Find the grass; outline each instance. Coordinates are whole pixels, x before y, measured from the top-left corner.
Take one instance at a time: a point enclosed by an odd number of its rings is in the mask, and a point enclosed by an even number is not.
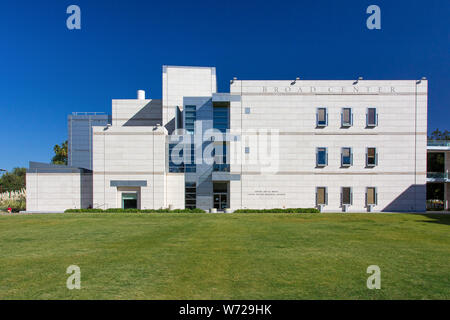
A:
[[[450,299],[450,215],[382,214],[143,214],[82,213],[70,214],[0,216],[0,299]],[[65,269],[70,265],[78,265],[81,269],[81,290],[67,290]],[[381,290],[370,290],[366,288],[367,267],[374,264],[381,268]]]

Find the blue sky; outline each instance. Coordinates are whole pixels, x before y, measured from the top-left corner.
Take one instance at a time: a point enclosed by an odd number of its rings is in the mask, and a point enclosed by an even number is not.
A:
[[[234,76],[243,79],[293,79],[297,76],[307,79],[355,79],[358,75],[368,79],[417,79],[425,75],[429,80],[429,130],[436,128],[449,129],[450,109],[449,71],[450,55],[450,4],[449,0],[405,1],[326,0],[265,1],[150,1],[128,0],[14,1],[3,1],[0,10],[0,120],[0,167],[9,170],[17,166],[27,166],[30,160],[47,162],[51,160],[54,145],[67,139],[67,115],[74,111],[91,111],[110,112],[112,98],[135,98],[137,89],[144,89],[151,98],[161,98],[162,64],[183,65],[216,66],[219,91],[229,92],[229,81]],[[73,3],[81,7],[83,29],[74,31],[66,29],[66,8]],[[373,3],[381,7],[381,30],[367,30],[365,9]]]

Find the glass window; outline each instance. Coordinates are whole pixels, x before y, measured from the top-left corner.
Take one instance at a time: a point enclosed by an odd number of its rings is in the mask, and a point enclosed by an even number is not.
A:
[[[184,158],[184,162],[185,172],[196,172],[195,155],[195,145],[193,144],[191,144],[186,147],[186,149],[188,154],[187,157]]]
[[[222,144],[216,144],[214,150],[213,149],[214,161],[214,165],[213,170],[216,171],[229,172],[230,168],[230,166],[227,162],[227,151],[228,147],[226,142],[222,142]],[[218,151],[216,154],[216,150]]]
[[[178,160],[183,158],[183,149],[181,148],[179,152],[177,152],[173,150],[177,144],[178,143],[173,143],[169,144],[169,172],[184,172],[184,165],[183,160]]]
[[[214,107],[213,110],[213,127],[217,129],[222,132],[226,132],[226,131],[229,127],[229,108],[227,107]]]
[[[367,111],[367,126],[369,127],[373,127],[378,125],[378,118],[376,110],[376,108],[368,108]]]
[[[328,121],[327,120],[327,109],[325,108],[319,108],[317,109],[316,120],[316,125],[319,127],[327,126]]]
[[[195,124],[196,116],[196,106],[192,105],[187,105],[184,107],[185,125],[185,130],[189,133],[194,133]]]
[[[372,167],[377,165],[377,155],[376,148],[370,147],[371,148],[367,148],[366,159],[366,164],[368,167]]]
[[[195,157],[195,145],[191,144],[182,146],[179,150],[173,150],[179,144],[175,143],[169,143],[169,172],[173,173],[186,172],[196,172]],[[186,154],[183,152],[186,151]]]
[[[366,199],[367,205],[376,205],[377,203],[377,195],[376,188],[374,187],[367,187]]]
[[[351,205],[352,203],[352,192],[351,187],[342,187],[341,196],[341,201],[342,205]]]
[[[347,147],[343,147],[341,151],[341,166],[351,166],[352,164],[352,152],[351,148]]]
[[[348,127],[352,126],[352,109],[350,108],[343,108],[341,116],[341,126],[344,127]]]
[[[317,187],[316,194],[316,204],[319,205],[326,205],[327,203],[327,188],[325,187]]]
[[[245,153],[248,154],[250,153],[250,148],[249,147],[245,147]]]
[[[185,208],[192,209],[196,208],[196,183],[188,182],[186,182],[185,185]]]
[[[327,148],[321,147],[319,148],[317,148],[316,159],[316,166],[321,167],[326,166],[328,161],[327,150]]]

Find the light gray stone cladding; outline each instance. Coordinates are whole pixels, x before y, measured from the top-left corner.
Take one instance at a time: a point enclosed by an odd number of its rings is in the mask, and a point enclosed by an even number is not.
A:
[[[111,115],[69,115],[69,167],[59,167],[31,164],[27,174],[27,211],[50,211],[88,207],[108,209],[125,206],[124,199],[136,199],[136,204],[140,209],[183,208],[195,200],[195,206],[207,210],[212,208],[227,211],[244,208],[259,209],[271,208],[318,207],[317,188],[326,188],[326,203],[321,208],[322,212],[350,212],[425,211],[426,201],[427,107],[428,80],[237,80],[230,81],[230,93],[217,93],[216,70],[212,67],[164,66],[162,76],[162,99],[113,99]],[[215,127],[214,108],[228,108],[229,135],[221,137],[210,136],[197,147],[201,156],[212,145],[226,148],[228,164],[216,170],[216,165],[200,161],[188,170],[186,164],[172,171],[169,151],[170,137],[176,133],[182,135],[186,121],[186,105],[196,114],[195,131],[190,133],[206,135]],[[351,190],[350,204],[343,206],[343,190]],[[371,195],[368,204],[367,189],[376,191],[376,196]],[[190,188],[189,198],[184,194],[188,184]],[[450,190],[446,185],[447,198]]]

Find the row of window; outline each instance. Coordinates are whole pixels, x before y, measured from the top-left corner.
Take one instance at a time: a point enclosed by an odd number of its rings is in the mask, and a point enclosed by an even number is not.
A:
[[[196,208],[196,183],[186,182],[185,187],[185,208]],[[341,205],[345,205],[349,206],[353,204],[353,191],[352,187],[341,187],[340,201]],[[323,206],[328,205],[328,191],[327,187],[316,187],[316,206]],[[366,187],[365,198],[365,202],[367,206],[373,206],[377,205],[377,187]]]
[[[175,164],[172,160],[172,152],[176,144],[169,144],[169,172],[196,172],[196,166],[194,161],[195,157],[194,155],[195,149],[192,145],[190,152],[190,163],[188,164],[180,163],[182,164]],[[316,167],[320,168],[328,165],[328,148],[324,147],[318,147],[316,150]],[[215,164],[214,171],[229,171],[229,164],[226,163],[226,143],[224,143],[222,154],[218,156],[215,156],[217,162]],[[343,147],[341,150],[341,167],[349,167],[353,165],[353,153],[351,147]],[[378,165],[378,155],[376,147],[368,147],[366,150],[366,167],[374,167]],[[245,149],[245,153],[249,153],[251,148],[247,147]],[[181,150],[179,156],[183,158],[183,150]],[[215,155],[215,148],[212,154]]]
[[[224,133],[229,127],[229,107],[213,107],[213,127]],[[195,129],[195,123],[197,115],[196,110],[196,105],[185,105],[184,108],[185,118],[184,127],[188,133],[194,134]]]
[[[327,187],[316,187],[316,206],[323,206],[328,205],[328,194]],[[340,198],[341,205],[353,205],[353,192],[352,187],[341,187],[341,191]],[[366,187],[365,198],[365,202],[367,206],[372,205],[372,206],[377,205],[377,187]]]
[[[173,161],[174,153],[174,148],[178,145],[175,143],[169,143],[169,172],[173,173],[188,172],[196,172],[195,155],[195,145],[191,144],[188,149],[187,157],[190,153],[190,160],[184,156],[184,150],[180,149],[176,155],[178,157],[183,159],[184,161],[178,164]],[[223,142],[221,148],[219,144],[213,149],[212,154],[215,160],[213,168],[214,171],[230,172],[230,165],[226,163],[227,153],[227,146],[226,142]],[[216,150],[219,150],[218,154],[216,154]]]
[[[218,129],[224,133],[229,127],[229,108],[225,107],[214,107],[213,112],[214,128]],[[185,115],[185,128],[188,133],[194,133],[194,125],[196,117],[196,106],[192,105],[187,105],[184,107]],[[353,111],[351,107],[343,107],[341,113],[341,127],[346,128],[353,126]],[[328,112],[326,107],[318,107],[316,115],[316,127],[324,127],[328,126]],[[366,114],[366,127],[374,127],[378,126],[378,118],[377,109],[374,107],[368,107]],[[250,108],[245,108],[245,113],[250,115]]]
[[[328,148],[324,147],[318,147],[316,150],[316,167],[324,167],[328,165]],[[342,147],[341,150],[341,167],[349,167],[353,165],[353,155],[351,147]],[[377,151],[375,147],[367,147],[366,150],[366,167],[374,167],[378,165],[378,156]]]
[[[346,108],[342,108],[341,115],[341,127],[346,128],[353,126],[353,113],[352,108],[348,107],[344,107]],[[328,126],[328,112],[326,107],[318,107],[316,115],[316,127],[324,127]],[[366,127],[376,127],[378,124],[378,116],[377,111],[375,107],[368,107],[366,114]]]

